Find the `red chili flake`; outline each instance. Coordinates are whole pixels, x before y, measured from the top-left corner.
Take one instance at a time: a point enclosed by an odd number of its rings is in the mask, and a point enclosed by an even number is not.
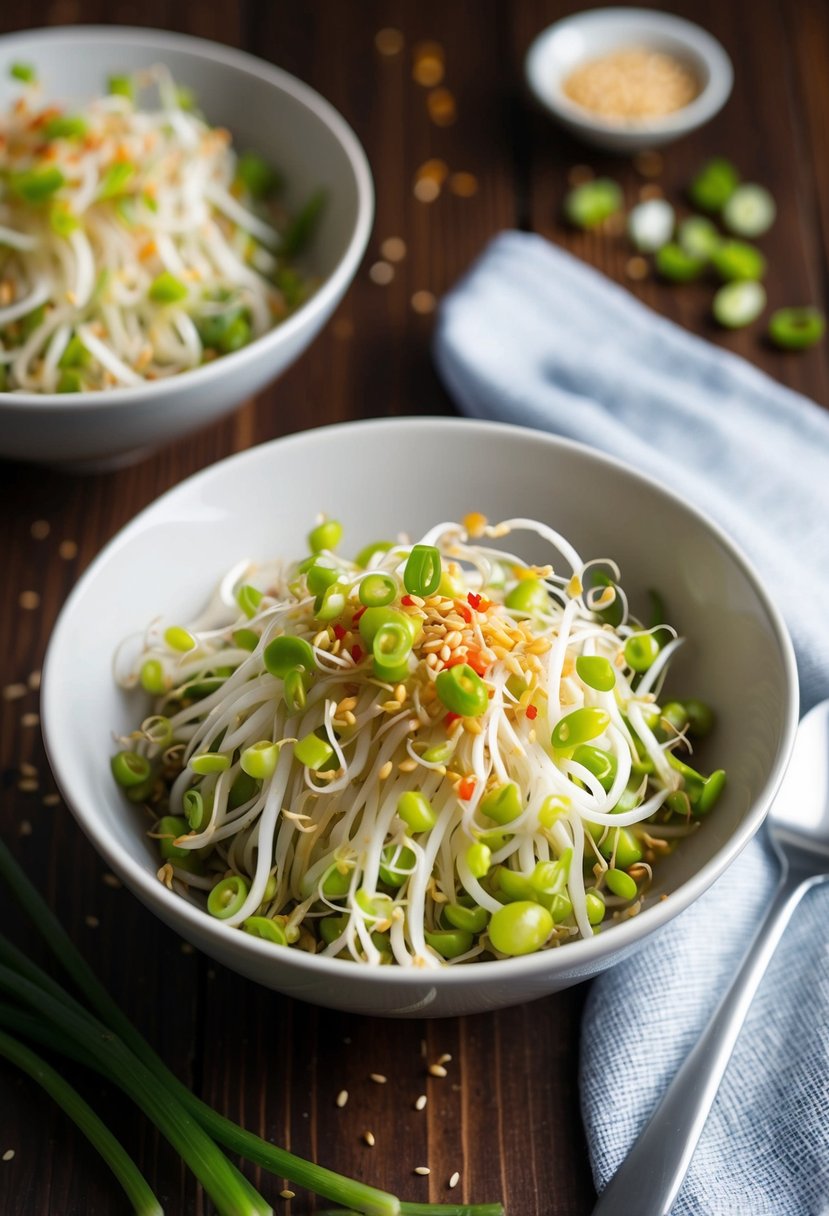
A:
[[[472,619],[471,613],[467,605],[461,601],[454,601],[456,612],[464,619],[466,623],[471,623]]]
[[[401,599],[401,604],[408,607],[410,606],[414,606],[414,601],[410,595],[406,594]]]
[[[353,659],[355,663],[359,663],[363,657],[363,653],[362,649],[359,644],[355,644],[351,649],[351,654]]]
[[[526,717],[531,720],[535,720],[539,711],[535,705],[529,704],[526,709]]]
[[[476,785],[475,779],[471,777],[463,777],[458,786],[458,795],[460,799],[466,801],[470,800],[474,793]]]
[[[333,630],[335,638],[341,641],[345,637],[346,631],[342,625],[336,622],[333,626]]]
[[[476,593],[469,592],[467,596],[467,600],[469,604],[473,609],[477,610],[480,608],[481,600],[481,596]]]
[[[450,711],[445,715],[443,720],[445,725],[448,727],[454,722],[460,719],[461,715]]]
[[[353,615],[352,619],[352,623],[356,625],[366,610],[366,606],[361,606]]]

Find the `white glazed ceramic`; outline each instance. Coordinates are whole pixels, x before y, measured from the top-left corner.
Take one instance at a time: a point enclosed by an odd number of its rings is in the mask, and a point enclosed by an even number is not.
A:
[[[176,932],[235,971],[298,998],[347,1010],[385,1015],[451,1015],[491,1009],[539,997],[595,974],[618,960],[699,896],[730,863],[758,828],[785,768],[797,719],[797,684],[791,645],[775,607],[742,556],[713,524],[656,483],[587,448],[527,429],[467,420],[427,418],[362,422],[314,430],[251,449],[190,478],[144,511],[109,544],[74,588],[55,629],[45,665],[42,700],[45,740],[58,784],[84,831],[122,881]],[[142,813],[123,799],[109,773],[113,729],[126,733],[148,712],[140,696],[122,693],[113,683],[111,661],[119,642],[160,614],[178,623],[196,615],[221,575],[240,560],[305,553],[305,535],[319,510],[343,520],[346,552],[403,529],[415,538],[437,521],[458,518],[473,508],[493,519],[524,515],[548,521],[575,543],[584,558],[616,557],[634,609],[647,613],[646,589],[659,588],[688,645],[679,652],[670,689],[702,697],[716,707],[720,725],[698,763],[728,769],[728,789],[702,829],[656,869],[654,893],[640,916],[544,954],[427,972],[388,967],[372,970],[344,960],[320,958],[258,940],[211,917],[157,881],[158,860]],[[547,561],[549,549],[514,536],[528,558]]]
[[[197,428],[227,413],[283,372],[307,347],[331,315],[354,276],[367,243],[373,218],[373,190],[369,166],[355,135],[331,105],[311,88],[276,67],[236,50],[180,34],[133,28],[80,26],[25,32],[0,38],[0,111],[19,93],[8,73],[14,62],[33,63],[47,95],[67,102],[104,93],[109,74],[126,73],[161,62],[169,67],[177,81],[193,90],[209,122],[229,128],[237,148],[256,150],[285,174],[287,206],[298,207],[317,189],[325,189],[329,199],[307,260],[309,270],[324,281],[312,298],[287,321],[242,350],[193,371],[144,386],[81,394],[0,394],[0,454],[12,458],[79,467],[100,467],[121,462]]]
[[[699,26],[670,14],[639,8],[593,9],[565,18],[542,31],[532,43],[525,60],[526,81],[537,100],[565,127],[583,141],[609,151],[624,153],[664,145],[704,124],[720,110],[731,92],[733,77],[732,63],[720,43]],[[562,83],[580,63],[629,47],[644,47],[667,53],[689,64],[701,83],[700,94],[688,105],[665,117],[613,122],[594,114],[565,96]]]

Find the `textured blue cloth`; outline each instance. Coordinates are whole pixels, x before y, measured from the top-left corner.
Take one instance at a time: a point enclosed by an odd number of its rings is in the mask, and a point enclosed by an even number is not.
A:
[[[542,428],[601,448],[671,486],[713,516],[747,552],[776,596],[796,645],[804,710],[829,694],[829,413],[771,380],[747,363],[676,327],[593,270],[537,236],[510,231],[497,237],[441,306],[435,342],[437,367],[459,407],[470,415]],[[827,1216],[829,1212],[829,888],[810,892],[789,927],[759,990],[674,1210],[675,1216]],[[777,866],[763,841],[755,841],[711,890],[635,955],[593,982],[585,1014],[581,1055],[582,1109],[597,1189],[613,1175],[715,1007],[746,947],[777,879]],[[724,927],[712,940],[711,924]]]

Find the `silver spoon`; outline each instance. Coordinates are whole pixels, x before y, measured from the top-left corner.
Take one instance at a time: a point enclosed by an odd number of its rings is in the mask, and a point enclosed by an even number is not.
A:
[[[622,1165],[603,1191],[593,1211],[593,1216],[668,1216],[684,1178],[752,1000],[781,937],[798,903],[810,887],[829,877],[829,700],[814,707],[800,722],[790,763],[767,820],[768,835],[783,869],[774,897],[735,977],[693,1050],[686,1058]]]

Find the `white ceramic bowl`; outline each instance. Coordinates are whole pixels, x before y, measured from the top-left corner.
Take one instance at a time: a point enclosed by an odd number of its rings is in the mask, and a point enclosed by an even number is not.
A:
[[[25,32],[0,38],[0,110],[4,110],[19,93],[8,73],[15,61],[34,64],[47,96],[67,101],[85,99],[106,91],[107,77],[164,62],[179,83],[193,89],[209,122],[229,129],[238,148],[256,150],[285,174],[287,207],[298,207],[321,187],[329,197],[307,261],[309,270],[323,281],[313,297],[288,320],[243,349],[190,372],[142,386],[76,394],[0,394],[0,456],[77,467],[103,467],[123,461],[202,426],[227,413],[283,372],[307,347],[331,315],[354,276],[367,243],[373,218],[373,187],[367,160],[353,132],[331,105],[309,87],[283,71],[245,53],[196,38],[165,32],[132,28],[82,26]]]
[[[42,705],[46,744],[58,784],[82,828],[121,880],[174,930],[225,965],[268,986],[308,1001],[359,1012],[392,1015],[451,1015],[496,1008],[542,996],[599,972],[621,958],[695,899],[720,875],[758,828],[784,770],[797,721],[797,684],[791,645],[773,603],[742,556],[713,524],[661,486],[587,448],[534,431],[489,423],[437,418],[362,422],[314,430],[251,449],[191,477],[144,511],[111,542],[75,586],[55,629],[45,665]],[[109,774],[113,730],[132,730],[146,708],[114,686],[111,663],[117,644],[160,614],[184,621],[198,612],[221,575],[240,560],[304,553],[307,528],[319,510],[338,517],[345,526],[344,552],[399,529],[417,536],[438,520],[457,519],[472,508],[496,519],[520,514],[548,521],[566,534],[585,557],[616,556],[635,609],[647,612],[646,588],[662,589],[673,620],[689,640],[677,657],[674,688],[700,696],[716,707],[720,724],[699,763],[728,769],[728,788],[701,830],[656,869],[654,891],[643,913],[587,939],[529,957],[444,968],[438,973],[387,967],[377,970],[274,946],[224,924],[165,888],[155,877],[159,863],[142,814],[124,800]],[[547,560],[548,551],[533,547],[525,555]]]
[[[733,77],[732,63],[721,44],[702,28],[679,17],[649,9],[629,8],[593,9],[562,19],[539,33],[526,55],[525,72],[530,91],[558,122],[583,141],[609,151],[624,153],[664,145],[704,124],[720,110],[731,92]],[[700,82],[700,92],[690,104],[664,117],[614,122],[586,110],[564,94],[563,84],[572,71],[583,62],[632,46],[664,52],[689,65]]]

